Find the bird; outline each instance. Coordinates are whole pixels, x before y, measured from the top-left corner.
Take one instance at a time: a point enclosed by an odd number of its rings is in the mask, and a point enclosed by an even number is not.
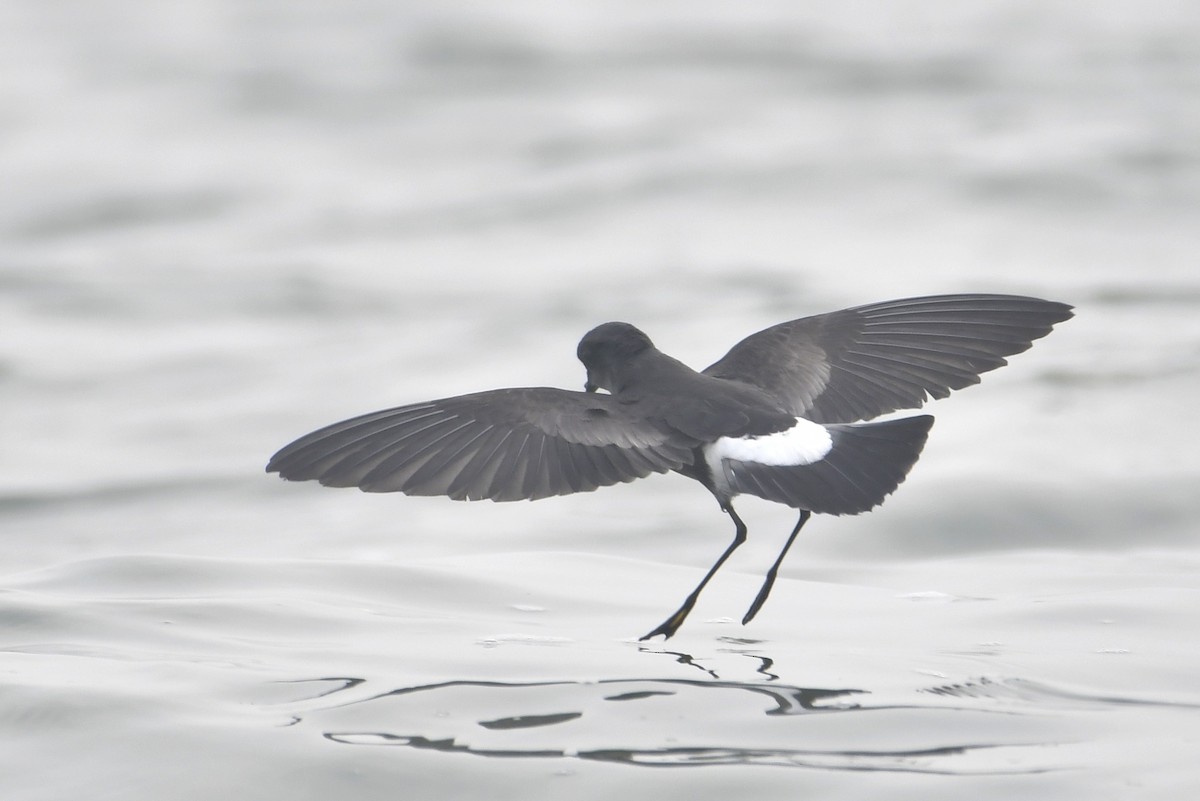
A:
[[[585,492],[662,473],[675,472],[703,484],[734,525],[734,538],[676,611],[639,640],[675,635],[718,570],[747,538],[748,529],[732,503],[738,495],[751,495],[794,508],[799,516],[741,623],[748,624],[765,604],[787,553],[812,514],[855,515],[875,508],[903,482],[924,448],[934,417],[926,414],[874,420],[893,411],[914,409],[975,383],[1073,315],[1072,305],[1025,296],[997,294],[945,294],[877,302],[775,324],[743,339],[701,372],[657,349],[646,333],[626,322],[606,322],[585,333],[576,352],[587,373],[583,391],[546,387],[503,388],[404,405],[339,421],[294,440],[272,456],[265,470],[291,481],[314,480],[325,486],[466,500],[518,501]]]

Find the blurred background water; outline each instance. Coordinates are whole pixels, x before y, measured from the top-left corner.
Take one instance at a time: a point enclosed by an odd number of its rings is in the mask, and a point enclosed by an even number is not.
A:
[[[14,2],[0,6],[0,788],[5,798],[379,798],[726,797],[1179,798],[1197,790],[1200,458],[1192,412],[1200,379],[1200,7],[1182,2],[733,3],[537,2]],[[669,644],[634,640],[671,611],[729,540],[728,522],[701,487],[675,476],[537,504],[465,504],[288,485],[261,472],[273,450],[314,427],[375,408],[503,385],[581,386],[575,341],[598,321],[635,322],[665,350],[701,368],[747,333],[786,319],[891,297],[953,291],[1019,292],[1075,303],[1078,316],[981,385],[930,407],[938,420],[922,460],[894,498],[870,516],[814,519],[793,552],[769,604],[749,628],[736,624],[792,523],[792,512],[747,498],[739,506],[752,535]]]

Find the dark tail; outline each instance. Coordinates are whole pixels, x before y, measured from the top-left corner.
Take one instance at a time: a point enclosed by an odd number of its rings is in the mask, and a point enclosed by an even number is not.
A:
[[[832,448],[822,460],[807,465],[793,466],[766,465],[750,462],[729,462],[733,490],[813,512],[838,515],[862,513],[878,505],[903,481],[920,454],[933,421],[933,416],[919,415],[890,421],[856,424],[832,424],[826,426],[832,437]]]

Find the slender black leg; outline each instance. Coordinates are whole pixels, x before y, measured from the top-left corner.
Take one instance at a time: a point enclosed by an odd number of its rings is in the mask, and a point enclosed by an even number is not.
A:
[[[702,590],[721,566],[729,557],[746,539],[747,527],[734,510],[731,504],[725,504],[721,507],[733,520],[736,527],[734,539],[731,543],[692,592],[685,600],[679,609],[656,628],[639,639],[643,641],[655,636],[661,635],[668,639],[675,634],[695,605]]]
[[[767,574],[764,583],[757,596],[742,620],[743,625],[751,621],[756,615],[766,601],[776,579],[778,571],[787,553],[799,532],[811,515],[810,510],[800,510],[800,517],[795,527],[792,531],[779,555]]]

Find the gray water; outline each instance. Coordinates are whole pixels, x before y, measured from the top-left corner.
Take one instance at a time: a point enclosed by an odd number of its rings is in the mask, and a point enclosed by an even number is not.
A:
[[[16,2],[0,8],[0,787],[4,799],[631,798],[1179,799],[1199,790],[1200,453],[1193,417],[1200,373],[1200,6],[1167,2],[746,3],[174,2]],[[939,418],[921,462],[895,496],[869,516],[813,518],[758,619],[737,623],[793,522],[791,511],[749,498],[738,505],[752,532],[671,642],[635,640],[672,611],[728,542],[731,527],[703,488],[676,475],[534,504],[469,504],[287,484],[262,472],[273,450],[314,427],[371,409],[503,385],[581,386],[576,339],[601,320],[634,321],[665,350],[701,368],[745,334],[782,320],[884,298],[953,291],[1019,292],[1074,303],[1078,316],[978,386],[928,407]]]

